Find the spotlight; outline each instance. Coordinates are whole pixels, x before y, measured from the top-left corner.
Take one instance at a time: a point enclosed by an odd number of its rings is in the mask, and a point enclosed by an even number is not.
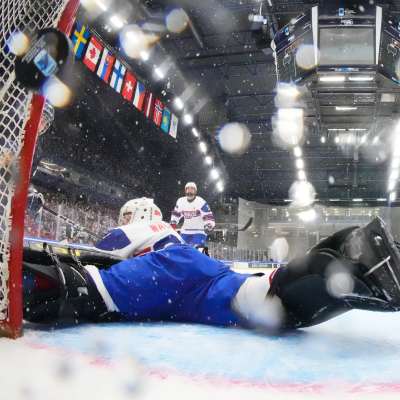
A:
[[[218,170],[214,168],[210,171],[210,175],[213,180],[214,180],[218,179],[220,175],[219,174]]]
[[[176,97],[174,101],[174,103],[175,107],[179,110],[183,109],[184,105],[184,104],[181,98],[180,97]]]
[[[298,173],[298,179],[301,181],[305,181],[306,179],[306,175],[304,170],[299,170]]]
[[[165,78],[165,74],[163,72],[159,67],[155,67],[154,70],[154,72],[157,78],[159,79],[163,79]]]
[[[300,147],[298,146],[297,145],[294,149],[294,154],[296,158],[298,158],[302,156],[302,151]]]
[[[207,146],[205,142],[200,142],[199,144],[199,148],[201,152],[205,154],[207,151]]]
[[[110,22],[116,29],[120,29],[124,26],[124,22],[121,17],[118,16],[118,15],[114,15],[110,17]]]
[[[303,160],[299,158],[300,159],[296,159],[296,165],[297,169],[301,170],[304,169],[304,162]]]
[[[194,126],[192,129],[193,136],[197,138],[199,138],[199,136],[200,136],[198,131]]]
[[[189,125],[193,123],[193,116],[190,114],[186,114],[188,113],[184,114],[183,118],[183,122],[187,125]]]
[[[223,181],[218,181],[216,185],[216,187],[219,192],[223,192],[224,190],[224,186]]]
[[[148,52],[144,50],[140,52],[140,58],[143,59],[141,60],[145,62],[149,60],[150,56],[149,52]]]

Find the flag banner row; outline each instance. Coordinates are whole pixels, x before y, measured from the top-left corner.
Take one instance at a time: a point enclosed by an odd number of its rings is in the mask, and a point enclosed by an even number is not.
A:
[[[171,136],[176,139],[179,120],[177,116],[168,109],[163,102],[154,95],[151,91],[147,90],[144,84],[138,80],[134,72],[125,64],[104,44],[102,40],[85,25],[77,21],[72,32],[71,37],[75,58],[82,61],[85,66],[118,93],[128,102],[141,112],[166,134]]]

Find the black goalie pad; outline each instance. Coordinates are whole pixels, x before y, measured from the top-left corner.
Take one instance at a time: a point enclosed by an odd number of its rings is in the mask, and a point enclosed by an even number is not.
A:
[[[343,246],[343,252],[346,257],[359,264],[362,274],[361,278],[369,287],[373,291],[375,296],[382,298],[389,302],[392,306],[396,307],[400,306],[400,253],[394,241],[392,236],[382,219],[378,217],[364,227],[353,230],[346,239]]]

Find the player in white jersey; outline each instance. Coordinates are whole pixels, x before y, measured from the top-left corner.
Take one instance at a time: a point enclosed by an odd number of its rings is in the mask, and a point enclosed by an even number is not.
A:
[[[201,197],[197,195],[197,185],[193,182],[188,182],[185,186],[185,196],[178,199],[171,216],[171,226],[175,228],[183,217],[184,221],[181,230],[181,235],[187,244],[197,247],[203,247],[207,238],[207,235],[205,231],[209,232],[213,230],[215,226],[215,222],[213,214],[207,202]]]
[[[162,220],[162,214],[160,210],[154,203],[152,199],[146,198],[141,198],[128,201],[121,209],[118,222],[120,226],[111,230],[104,238],[95,245],[95,247],[114,255],[124,258],[135,257],[153,251],[163,249],[172,244],[184,243],[184,241],[176,231],[170,225]]]

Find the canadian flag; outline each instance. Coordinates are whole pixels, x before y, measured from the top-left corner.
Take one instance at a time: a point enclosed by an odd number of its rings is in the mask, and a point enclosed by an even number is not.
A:
[[[96,70],[96,67],[100,57],[100,55],[103,49],[103,45],[100,42],[96,37],[92,36],[87,49],[84,57],[83,62],[87,67],[87,68],[93,72]]]

